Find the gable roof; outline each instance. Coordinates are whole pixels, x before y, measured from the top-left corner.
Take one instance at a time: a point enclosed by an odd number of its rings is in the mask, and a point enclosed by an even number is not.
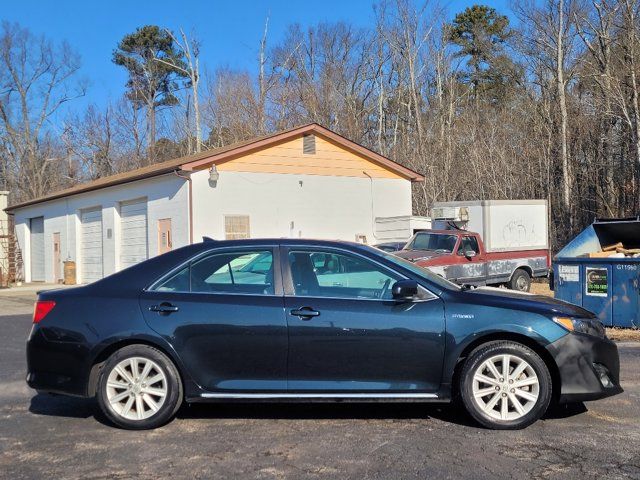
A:
[[[208,168],[212,165],[260,149],[307,134],[316,134],[331,140],[347,150],[363,156],[368,160],[385,168],[412,182],[420,182],[425,179],[422,175],[344,137],[316,123],[312,123],[285,130],[277,133],[248,140],[209,150],[199,153],[165,161],[133,170],[112,175],[84,183],[37,198],[10,206],[5,210],[10,212],[20,208],[73,195],[87,192],[179,171],[189,172]]]

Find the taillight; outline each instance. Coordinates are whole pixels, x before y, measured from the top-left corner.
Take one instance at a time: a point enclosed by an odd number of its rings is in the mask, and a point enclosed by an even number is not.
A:
[[[55,305],[55,301],[37,301],[34,308],[33,323],[36,324],[43,320],[48,313],[53,309]]]

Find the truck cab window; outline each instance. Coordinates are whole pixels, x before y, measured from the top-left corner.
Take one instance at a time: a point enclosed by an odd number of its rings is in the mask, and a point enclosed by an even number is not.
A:
[[[411,245],[406,248],[416,250],[439,251],[445,253],[450,253],[454,250],[457,240],[457,236],[455,235],[432,233],[417,233]]]
[[[476,238],[471,236],[465,236],[461,238],[460,245],[458,249],[458,255],[464,256],[466,251],[473,251],[477,255],[479,251],[478,243]]]

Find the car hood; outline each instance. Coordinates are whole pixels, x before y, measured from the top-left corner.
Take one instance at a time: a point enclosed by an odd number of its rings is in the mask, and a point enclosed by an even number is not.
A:
[[[549,315],[560,315],[584,318],[597,318],[595,314],[579,306],[551,297],[522,292],[518,292],[502,288],[484,287],[463,290],[459,293],[464,296],[463,302],[468,303],[476,303],[480,305],[488,305],[505,308],[534,312]]]
[[[394,253],[394,254],[409,261],[414,262],[421,260],[427,260],[444,256],[451,254],[449,253],[438,252],[426,250],[402,250]]]

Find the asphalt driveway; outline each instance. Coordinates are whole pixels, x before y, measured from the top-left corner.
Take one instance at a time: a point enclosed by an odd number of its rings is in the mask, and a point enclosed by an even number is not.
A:
[[[550,478],[640,478],[640,343],[620,343],[623,395],[556,411],[522,432],[494,432],[477,427],[463,411],[452,407],[415,404],[255,405],[205,405],[182,408],[176,420],[159,430],[143,432],[122,431],[106,425],[93,401],[41,394],[29,389],[24,382],[25,368],[24,343],[30,329],[33,294],[14,296],[5,293],[0,296],[0,477],[5,478],[263,478],[421,478]]]

